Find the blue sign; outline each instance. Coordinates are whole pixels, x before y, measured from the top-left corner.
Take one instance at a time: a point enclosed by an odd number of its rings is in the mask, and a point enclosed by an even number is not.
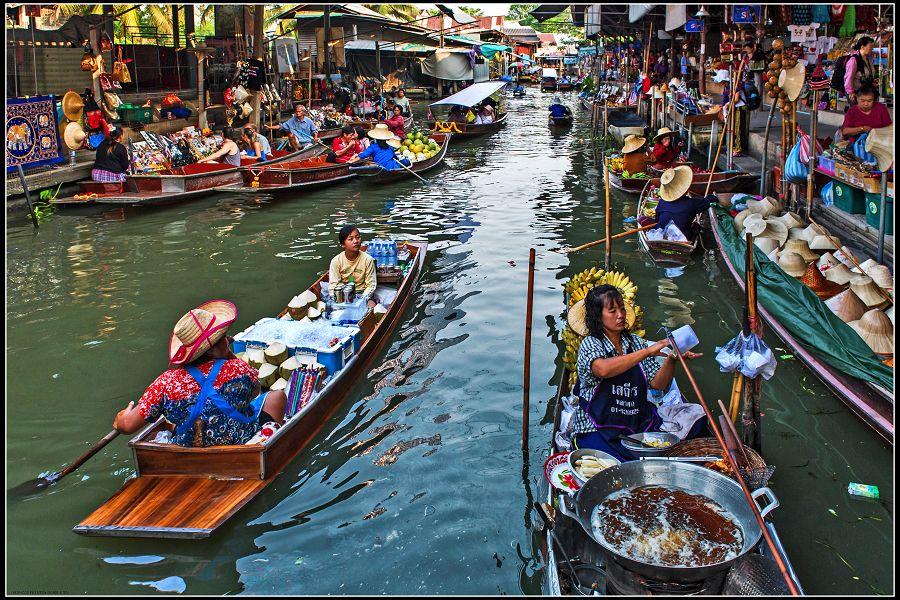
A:
[[[760,5],[733,5],[732,21],[736,24],[743,24],[758,23],[760,19]]]
[[[691,19],[686,22],[685,27],[685,32],[692,33],[702,32],[704,29],[704,21],[697,19]]]
[[[591,56],[596,55],[597,50],[596,47],[591,46],[589,47],[579,47],[578,52],[579,56]]]
[[[578,64],[578,57],[568,57],[568,56],[564,58],[564,64],[567,65],[574,65]]]

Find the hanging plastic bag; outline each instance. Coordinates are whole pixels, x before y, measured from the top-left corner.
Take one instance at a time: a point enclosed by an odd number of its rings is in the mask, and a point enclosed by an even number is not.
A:
[[[833,185],[835,181],[831,180],[824,185],[820,193],[824,206],[832,206],[834,202],[833,191]]]
[[[809,174],[808,164],[801,161],[799,156],[800,150],[800,142],[798,141],[791,150],[785,161],[785,178],[788,183],[800,184],[806,182]]]
[[[770,379],[774,373],[776,364],[775,357],[769,348],[759,337],[754,334],[750,334],[749,338],[744,338],[745,342],[742,352],[742,363],[739,370],[742,374],[751,379],[761,375],[766,380]]]
[[[798,139],[800,145],[799,158],[802,163],[808,164],[810,159],[810,143],[811,145],[810,135],[803,133],[801,129]],[[820,143],[816,139],[815,150],[815,155],[817,156],[822,153],[823,150]]]
[[[741,354],[742,334],[737,334],[739,335],[732,339],[722,347],[716,347],[716,361],[719,363],[721,372],[734,372],[740,367],[741,361]]]

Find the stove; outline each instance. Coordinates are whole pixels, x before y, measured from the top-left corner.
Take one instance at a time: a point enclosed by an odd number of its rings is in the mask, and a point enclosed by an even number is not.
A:
[[[634,572],[620,565],[614,560],[609,560],[605,566],[607,576],[605,594],[610,595],[720,595],[723,588],[725,572],[713,576],[703,581],[694,583],[680,583],[656,581]]]

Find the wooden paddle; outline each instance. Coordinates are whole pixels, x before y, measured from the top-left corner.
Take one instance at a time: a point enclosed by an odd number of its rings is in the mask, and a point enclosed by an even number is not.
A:
[[[117,430],[112,430],[105,436],[93,444],[90,449],[66,467],[60,471],[25,482],[8,491],[8,497],[24,497],[35,493],[55,483],[64,477],[77,469],[101,450],[120,434]]]
[[[651,223],[646,225],[610,236],[610,239],[619,239],[633,234],[640,231],[645,231],[653,228],[658,225],[655,223]],[[608,239],[604,238],[572,248],[565,250],[566,253],[569,253],[582,250],[587,248],[606,243]]]

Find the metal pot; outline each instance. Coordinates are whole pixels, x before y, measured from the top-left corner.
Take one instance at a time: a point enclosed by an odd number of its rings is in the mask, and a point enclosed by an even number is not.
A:
[[[605,470],[591,478],[574,496],[562,496],[562,512],[580,523],[583,529],[602,547],[606,554],[625,568],[656,581],[680,583],[691,583],[704,580],[717,573],[727,570],[735,560],[755,548],[762,535],[760,528],[739,484],[724,475],[704,467],[688,463],[657,460],[644,460],[624,463]],[[616,491],[654,485],[678,488],[691,493],[702,495],[714,501],[735,517],[743,535],[744,543],[740,552],[732,559],[715,564],[698,567],[672,567],[655,565],[638,561],[619,554],[594,532],[591,521],[595,508]],[[764,487],[752,492],[754,500],[761,496],[766,496],[768,503],[764,508],[756,504],[763,518],[780,504],[770,489]]]

